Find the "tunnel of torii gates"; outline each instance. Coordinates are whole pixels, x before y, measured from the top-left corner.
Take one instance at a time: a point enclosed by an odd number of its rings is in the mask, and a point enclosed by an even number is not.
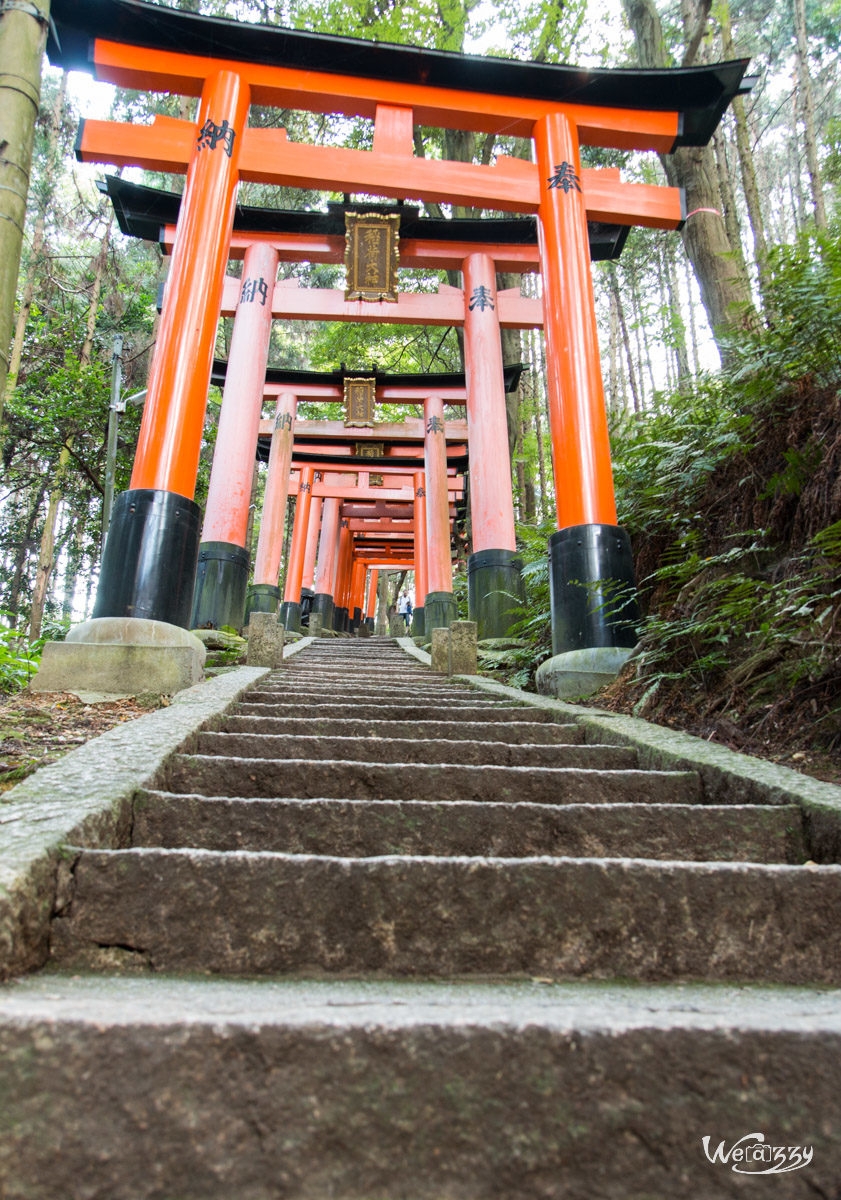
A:
[[[376,399],[393,404],[422,404],[425,417],[361,428],[334,421],[299,421],[295,415],[299,400],[342,400],[345,372],[313,372],[268,368],[261,396],[275,401],[275,417],[260,423],[258,453],[270,463],[248,610],[276,612],[279,595],[277,584],[287,495],[297,496],[280,617],[286,628],[299,629],[303,600],[330,628],[355,630],[361,621],[367,569],[414,569],[419,600],[414,632],[422,633],[427,611],[433,626],[449,624],[456,614],[452,588],[452,550],[458,516],[462,522],[468,427],[464,420],[444,421],[444,405],[465,404],[464,375],[376,375]],[[193,615],[195,627],[218,621],[227,612],[233,625],[242,612],[247,572],[247,552],[243,549],[255,445],[251,442],[241,453],[237,482],[231,480],[234,455],[214,459],[203,531]],[[213,382],[224,385],[223,408],[233,376],[231,359],[214,363]],[[519,366],[506,369],[506,385],[513,390],[521,373]],[[372,619],[377,580],[372,577],[366,615]],[[234,493],[241,498],[235,507],[229,500]]]
[[[665,153],[708,142],[733,96],[748,89],[747,60],[663,70],[593,69],[464,55],[204,17],[135,0],[52,0],[48,54],[54,66],[93,71],[97,79],[140,90],[199,97],[196,122],[159,117],[149,126],[87,120],[78,133],[79,159],[184,175],[186,179],[130,488],[114,504],[93,617],[141,616],[185,626],[190,618],[201,514],[193,499],[218,318],[222,305],[239,180],[316,191],[438,202],[536,216],[547,367],[546,383],[558,526],[549,543],[554,652],[634,644],[635,601],[610,611],[608,601],[618,587],[631,596],[634,584],[629,538],[617,525],[590,267],[588,220],[676,230],[686,217],[680,189],[622,182],[616,170],[581,168],[580,145]],[[248,126],[250,104],[374,119],[373,148],[362,150],[295,143],[283,129]],[[492,166],[422,158],[414,155],[414,125],[532,138],[535,162],[499,155]],[[494,312],[478,299],[494,294],[494,258],[479,252],[464,262],[464,293],[483,317]]]

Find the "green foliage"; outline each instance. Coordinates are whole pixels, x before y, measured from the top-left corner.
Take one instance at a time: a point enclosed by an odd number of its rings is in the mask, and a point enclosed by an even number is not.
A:
[[[45,641],[61,641],[69,630],[69,622],[55,620],[48,618],[44,622],[41,634],[37,640],[29,642],[25,630],[19,627],[0,628],[0,694],[12,693],[26,687],[37,670]],[[12,614],[0,611],[0,617],[12,621]]]

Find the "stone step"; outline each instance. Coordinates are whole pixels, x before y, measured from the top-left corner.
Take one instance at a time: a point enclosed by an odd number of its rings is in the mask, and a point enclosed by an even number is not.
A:
[[[447,704],[498,705],[499,701],[478,696],[464,689],[414,686],[410,687],[361,687],[352,682],[320,687],[297,683],[293,680],[275,688],[263,687],[250,691],[247,695],[250,702],[269,702],[290,697],[303,701],[316,703],[340,700],[361,702],[378,702],[409,705],[414,706],[415,702],[426,704]]]
[[[270,759],[197,755],[174,755],[153,785],[174,792],[241,797],[300,798],[456,800],[549,803],[701,803],[700,780],[695,772],[665,772],[627,769],[613,770],[569,768],[396,764],[326,760],[294,759],[278,762]]]
[[[0,1073],[5,1127],[0,1166],[9,1198],[103,1197],[109,1200],[403,1200],[504,1197],[508,1200],[762,1200],[836,1196],[841,1154],[835,1121],[841,1058],[841,1005],[838,993],[786,987],[527,982],[518,984],[321,981],[69,976],[55,974],[18,981],[0,993]],[[765,1182],[706,1159],[701,1138],[729,1146],[749,1130],[764,1130],[771,1146],[811,1146],[809,1167]]]
[[[256,702],[246,698],[236,706],[236,714],[246,716],[300,717],[305,710],[323,718],[375,719],[397,721],[435,720],[453,718],[468,721],[519,722],[553,722],[554,714],[537,708],[475,703],[463,704],[354,704],[347,701],[304,705],[300,702]]]
[[[409,855],[521,857],[534,856],[650,858],[692,861],[742,861],[803,863],[805,856],[800,810],[790,806],[593,805],[487,804],[460,802],[241,799],[149,792],[134,800],[132,845],[229,851],[241,850],[341,856]]]
[[[98,961],[102,948],[116,948],[155,969],[237,974],[320,973],[440,977],[501,974],[653,980],[703,979],[841,984],[841,867],[658,862],[640,859],[414,857],[352,858],[196,850],[82,850],[73,865],[66,906],[52,924],[54,959],[72,964]]]
[[[582,767],[593,769],[619,769],[637,766],[637,752],[629,748],[599,745],[567,744],[508,744],[500,741],[462,740],[449,741],[394,737],[383,738],[342,736],[305,736],[294,734],[245,734],[238,732],[207,732],[198,734],[196,752],[202,755],[218,755],[223,757],[266,758],[277,760],[306,759],[397,764],[410,763],[511,766]]]
[[[277,734],[281,733],[324,736],[387,738],[392,737],[423,739],[497,741],[513,744],[577,744],[583,741],[583,727],[547,722],[497,722],[430,720],[422,721],[344,720],[316,717],[280,717],[235,716],[224,718],[225,732]]]

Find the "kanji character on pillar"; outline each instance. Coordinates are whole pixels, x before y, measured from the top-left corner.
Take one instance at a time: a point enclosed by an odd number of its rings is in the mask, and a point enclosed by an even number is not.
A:
[[[575,190],[581,193],[580,181],[571,163],[565,161],[555,166],[555,172],[548,181],[548,188],[554,188],[561,187],[566,194],[571,190]]]
[[[477,308],[483,312],[486,308],[493,310],[495,307],[492,297],[491,289],[485,285],[480,285],[472,292],[468,310],[472,311]]]
[[[217,125],[208,117],[198,135],[197,142],[198,149],[208,148],[214,151],[221,140],[227,156],[231,158],[236,131],[230,127],[228,120],[224,119],[221,125]]]

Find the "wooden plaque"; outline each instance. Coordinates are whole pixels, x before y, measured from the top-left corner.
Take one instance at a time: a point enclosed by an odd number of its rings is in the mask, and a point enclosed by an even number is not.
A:
[[[375,458],[384,456],[384,443],[376,442],[357,442],[355,448],[355,454],[360,457],[367,458]]]
[[[347,275],[345,300],[385,301],[397,303],[397,271],[399,259],[399,214],[367,214],[345,213]]]
[[[373,426],[376,382],[374,378],[360,378],[345,378],[344,385],[345,419],[345,426]]]

